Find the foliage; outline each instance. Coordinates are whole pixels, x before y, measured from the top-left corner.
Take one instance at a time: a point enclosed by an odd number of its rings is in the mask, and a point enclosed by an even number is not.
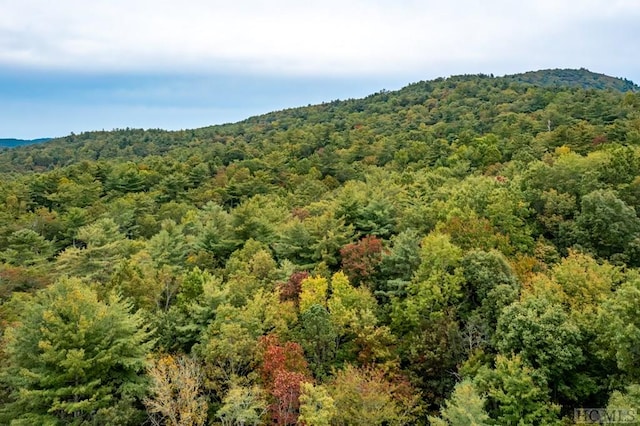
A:
[[[261,369],[262,379],[266,388],[271,396],[272,402],[269,407],[272,418],[275,424],[282,425],[296,424],[299,412],[301,387],[304,382],[310,379],[302,349],[297,343],[287,342],[282,346],[276,336],[270,335],[262,339],[261,344],[263,348],[263,359]]]
[[[329,394],[327,389],[321,385],[314,386],[312,383],[307,382],[302,384],[302,392],[300,398],[300,412],[299,421],[309,426],[329,426],[335,417],[337,412],[333,398]]]
[[[126,422],[135,422],[137,405],[147,390],[143,373],[145,358],[150,349],[149,334],[144,328],[142,315],[129,313],[130,304],[113,295],[106,302],[98,301],[96,293],[76,279],[64,278],[39,293],[20,316],[19,323],[8,330],[6,351],[9,364],[3,372],[3,380],[11,389],[10,401],[4,412],[12,418],[28,422],[58,422],[68,424],[80,424],[100,417],[105,422],[112,422],[119,411],[128,410],[131,417]]]
[[[196,361],[183,356],[175,357],[167,355],[158,359],[148,370],[151,381],[150,390],[151,395],[145,399],[145,404],[151,414],[159,413],[166,424],[173,426],[194,426],[203,425],[207,418],[207,404],[201,392],[202,384],[202,372]]]
[[[263,423],[263,418],[267,411],[267,407],[263,389],[256,385],[249,387],[245,387],[233,383],[223,400],[223,406],[217,411],[217,416],[221,421],[224,426],[256,426]]]
[[[301,281],[301,287],[299,300],[300,312],[303,313],[314,305],[318,305],[322,306],[326,305],[327,295],[329,284],[326,278],[322,277],[307,277]]]
[[[414,83],[394,92],[384,90],[366,97],[274,112],[231,124],[179,131],[125,129],[77,134],[35,145],[0,150],[0,322],[4,339],[0,351],[2,421],[20,424],[62,423],[141,424],[145,398],[160,397],[145,370],[145,359],[155,360],[159,379],[189,370],[186,359],[198,359],[202,376],[201,396],[189,401],[209,410],[197,420],[227,424],[369,424],[436,423],[554,424],[561,416],[569,423],[574,407],[604,407],[608,401],[634,401],[639,374],[640,321],[637,314],[640,253],[640,95],[634,83],[581,70],[545,70],[506,77],[465,75]],[[147,406],[148,421],[160,421],[160,413]],[[61,326],[50,331],[45,314]],[[65,378],[77,370],[77,383]]]
[[[340,371],[329,385],[330,394],[334,401],[337,413],[334,418],[334,424],[343,425],[359,424],[378,425],[386,424],[397,425],[411,424],[414,418],[414,411],[417,400],[410,387],[400,379],[387,378],[382,370],[367,368],[357,368],[349,365]]]
[[[545,383],[536,377],[535,370],[523,364],[519,356],[508,358],[499,354],[496,359],[495,369],[482,368],[475,379],[479,391],[487,395],[490,417],[500,424],[533,425],[543,425],[560,424],[558,417],[561,407],[549,403],[546,394]]]
[[[456,426],[478,426],[489,425],[490,419],[484,408],[485,402],[485,398],[480,396],[474,384],[470,381],[466,380],[457,384],[449,400],[447,400],[441,409],[441,418],[429,417],[430,424],[434,426],[445,426],[449,425]]]
[[[342,248],[340,252],[342,259],[342,269],[352,283],[357,285],[364,284],[370,284],[375,277],[379,263],[380,265],[383,248],[382,241],[375,237],[367,236],[355,244],[350,244]]]

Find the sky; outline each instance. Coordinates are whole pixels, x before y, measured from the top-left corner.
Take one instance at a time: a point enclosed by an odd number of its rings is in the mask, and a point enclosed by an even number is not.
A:
[[[63,136],[74,132],[131,127],[144,128],[185,129],[236,121],[270,111],[340,99],[357,98],[382,90],[395,90],[413,82],[454,75],[479,73],[501,75],[550,68],[584,68],[640,83],[640,0],[546,0],[526,1],[504,0],[269,0],[90,0],[0,0],[0,138],[31,138]]]

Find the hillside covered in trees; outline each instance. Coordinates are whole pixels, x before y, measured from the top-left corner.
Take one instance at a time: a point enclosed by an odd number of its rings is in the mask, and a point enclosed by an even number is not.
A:
[[[0,423],[24,424],[313,425],[495,424],[548,425],[572,424],[577,407],[610,407],[609,414],[640,407],[640,94],[633,83],[579,70],[558,70],[495,78],[476,74],[416,83],[394,92],[382,91],[367,97],[275,112],[231,124],[177,132],[129,129],[78,134],[36,145],[0,150]]]

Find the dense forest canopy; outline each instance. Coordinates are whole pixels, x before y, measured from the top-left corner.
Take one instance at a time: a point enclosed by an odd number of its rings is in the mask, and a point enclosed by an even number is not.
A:
[[[588,89],[595,89],[612,90],[625,92],[629,91],[638,92],[640,87],[630,80],[623,78],[616,78],[601,74],[591,72],[583,68],[579,69],[561,69],[532,71],[519,74],[504,76],[505,79],[523,83],[528,83],[533,85],[546,87],[559,86],[578,87]]]
[[[3,336],[0,352],[0,422],[20,424],[138,424],[149,421],[172,425],[221,424],[340,425],[363,424],[508,424],[539,425],[572,423],[576,407],[633,408],[640,406],[640,184],[640,94],[633,83],[581,70],[553,70],[502,77],[471,75],[414,83],[398,91],[270,113],[232,124],[176,132],[132,129],[84,133],[25,147],[0,150],[0,320]]]

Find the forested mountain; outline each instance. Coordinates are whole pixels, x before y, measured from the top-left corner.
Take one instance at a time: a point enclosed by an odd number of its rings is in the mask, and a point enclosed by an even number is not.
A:
[[[233,124],[176,132],[130,129],[74,135],[42,144],[0,151],[0,319],[4,334],[0,351],[0,423],[41,424],[241,424],[373,425],[378,424],[518,424],[527,425],[572,424],[576,407],[634,408],[640,405],[640,217],[640,94],[631,86],[584,71],[552,71],[497,78],[469,75],[416,83],[394,92],[271,113]]]
[[[534,71],[507,76],[506,75],[505,79],[523,83],[527,83],[538,86],[546,87],[561,86],[578,87],[586,89],[598,89],[607,90],[607,89],[625,92],[631,91],[638,92],[640,87],[629,80],[621,78],[615,78],[603,74],[593,73],[583,68],[581,69],[561,69]]]
[[[4,147],[5,148],[11,148],[21,146],[28,145],[45,142],[51,139],[49,138],[42,138],[30,140],[19,139],[9,138],[0,139],[0,149]]]

